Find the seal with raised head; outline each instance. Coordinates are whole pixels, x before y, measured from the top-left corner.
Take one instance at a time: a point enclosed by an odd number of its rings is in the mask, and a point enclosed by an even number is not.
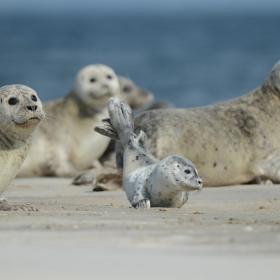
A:
[[[105,139],[100,135],[92,131],[92,127],[96,126],[101,120],[107,116],[106,107],[107,102],[110,97],[119,95],[120,90],[118,78],[112,69],[104,65],[97,64],[86,66],[79,71],[76,77],[73,89],[66,97],[45,104],[47,119],[36,132],[34,136],[34,143],[31,148],[30,152],[20,172],[19,176],[59,176],[64,177],[75,176],[80,172],[98,166],[98,160],[107,148],[111,139]]]
[[[226,102],[210,106],[187,109],[170,109],[145,112],[135,119],[136,132],[143,129],[147,136],[147,144],[154,156],[158,158],[163,158],[172,153],[177,153],[192,160],[197,167],[204,182],[204,186],[217,186],[246,183],[256,179],[268,179],[274,182],[280,182],[280,131],[278,127],[280,120],[280,62],[278,62],[263,85],[245,96]]]
[[[124,151],[123,186],[128,199],[133,207],[138,208],[163,207],[181,207],[188,200],[188,192],[202,189],[202,181],[198,175],[196,168],[191,161],[176,155],[171,155],[159,161],[149,154],[145,147],[145,135],[141,130],[137,136],[134,132],[134,128],[132,112],[129,106],[125,103],[116,98],[110,98],[108,105],[108,110],[110,118],[104,120],[104,127],[96,127],[95,130],[104,135],[120,142],[123,147]]]
[[[26,156],[31,145],[31,137],[35,129],[44,117],[45,116],[40,99],[34,90],[24,85],[8,85],[0,88],[0,158],[0,210],[15,210],[19,209],[26,210],[34,210],[33,206],[23,205],[10,205],[2,196],[3,192],[5,191],[17,174]]]

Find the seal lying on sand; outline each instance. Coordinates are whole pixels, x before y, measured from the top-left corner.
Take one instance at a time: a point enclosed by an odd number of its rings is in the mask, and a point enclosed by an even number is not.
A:
[[[26,160],[20,172],[19,176],[75,176],[79,172],[99,164],[97,161],[107,148],[111,141],[92,131],[92,127],[96,126],[103,118],[107,116],[106,109],[107,102],[110,97],[119,95],[120,88],[118,78],[112,69],[104,65],[88,65],[79,71],[76,77],[73,91],[64,98],[46,104],[45,108],[48,118],[36,132],[34,136],[34,143]]]
[[[280,63],[276,63],[266,82],[260,87],[248,94],[237,99],[211,106],[188,109],[172,109],[149,111],[142,114],[135,120],[136,132],[142,130],[147,134],[147,144],[153,155],[159,159],[173,153],[178,153],[192,160],[197,167],[206,186],[216,186],[245,183],[259,178],[268,179],[274,182],[280,182],[280,131],[278,127],[280,120]]]
[[[39,99],[36,92],[27,86],[21,85],[8,85],[0,88],[0,157],[0,197],[15,177],[25,158],[26,157],[31,144],[31,137],[33,132],[44,117],[41,101]],[[19,209],[26,210],[34,210],[33,206],[23,205],[11,205],[2,197],[0,200],[0,210],[15,210]]]
[[[188,192],[202,189],[202,181],[198,176],[197,171],[192,162],[179,156],[173,155],[158,161],[152,157],[140,143],[146,137],[142,131],[137,135],[134,134],[134,129],[132,112],[128,105],[115,98],[111,98],[108,104],[108,108],[110,119],[104,120],[105,127],[96,127],[95,130],[102,134],[120,142],[123,147],[124,151],[123,186],[128,199],[133,207],[138,208],[163,207],[180,207],[188,200]]]

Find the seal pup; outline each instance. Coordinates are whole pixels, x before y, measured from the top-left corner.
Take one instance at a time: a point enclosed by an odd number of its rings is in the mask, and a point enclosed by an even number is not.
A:
[[[110,139],[105,139],[100,135],[92,131],[92,127],[97,125],[103,118],[107,116],[106,107],[107,102],[110,97],[119,95],[120,89],[118,78],[113,69],[100,64],[89,65],[81,69],[76,76],[73,90],[65,97],[61,99],[55,100],[44,105],[48,120],[44,122],[36,132],[34,136],[34,143],[27,158],[24,163],[19,175],[23,177],[38,176],[48,176],[71,177],[76,175],[80,172],[94,167],[101,168],[100,162],[97,162],[109,145]]]
[[[177,153],[192,160],[197,167],[204,182],[204,186],[219,186],[246,183],[259,178],[268,179],[274,182],[280,183],[280,131],[278,127],[280,120],[280,61],[273,68],[268,78],[260,87],[246,95],[236,99],[214,105],[189,109],[170,109],[145,112],[135,119],[136,132],[142,130],[147,134],[147,144],[154,156],[162,158],[172,153]]]
[[[104,135],[120,142],[123,147],[124,151],[123,186],[129,201],[134,208],[167,207],[181,207],[188,200],[188,192],[202,189],[202,181],[198,175],[197,171],[192,162],[180,156],[172,155],[158,161],[145,149],[145,135],[141,130],[138,135],[134,134],[134,128],[132,111],[128,105],[116,98],[111,98],[108,103],[108,110],[110,118],[103,121],[105,127],[96,127],[95,130]]]
[[[2,197],[3,193],[7,188],[15,177],[19,170],[26,156],[31,145],[31,136],[35,129],[44,117],[44,113],[41,102],[36,92],[32,89],[23,85],[8,85],[0,88],[0,158],[0,210],[16,210],[20,209],[25,210],[36,210],[32,206],[24,205],[11,205]]]

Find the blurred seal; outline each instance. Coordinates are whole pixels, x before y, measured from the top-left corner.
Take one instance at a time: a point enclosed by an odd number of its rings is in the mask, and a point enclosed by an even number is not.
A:
[[[98,160],[107,148],[110,141],[92,130],[92,128],[100,123],[103,118],[107,116],[106,105],[109,98],[113,96],[119,96],[120,92],[120,88],[118,78],[112,69],[104,65],[97,64],[95,65],[89,65],[81,69],[76,76],[73,90],[66,97],[45,104],[45,108],[47,115],[47,119],[34,135],[34,143],[31,148],[30,152],[20,172],[19,176],[60,176],[65,177],[77,175],[77,173],[90,168],[100,166]]]

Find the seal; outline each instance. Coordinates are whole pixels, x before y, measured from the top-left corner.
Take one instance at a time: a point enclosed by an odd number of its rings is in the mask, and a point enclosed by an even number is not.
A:
[[[202,181],[198,175],[196,168],[191,161],[176,155],[171,155],[158,162],[145,148],[145,134],[141,130],[138,135],[134,134],[134,126],[133,122],[132,111],[128,105],[116,98],[111,98],[108,103],[108,110],[110,118],[103,121],[105,127],[96,127],[95,130],[104,135],[120,142],[123,147],[124,151],[123,186],[129,201],[134,208],[167,207],[180,207],[185,204],[188,198],[188,192],[202,189]]]
[[[197,166],[205,186],[217,186],[248,183],[253,180],[266,179],[276,182],[280,182],[280,132],[277,128],[280,121],[280,61],[273,68],[268,78],[260,87],[246,95],[236,99],[210,106],[187,109],[170,109],[145,112],[135,119],[136,132],[142,130],[146,133],[148,146],[155,157],[162,158],[171,153],[178,153],[190,159]],[[119,166],[123,164],[119,160]]]
[[[125,102],[129,104],[130,107],[134,110],[144,110],[152,105],[154,101],[154,95],[150,92],[140,88],[131,80],[126,77],[122,76],[118,76],[120,85],[120,87],[122,98]]]
[[[155,100],[154,95],[150,92],[140,88],[131,80],[125,77],[121,76],[119,76],[119,80],[121,89],[121,93],[123,97],[122,99],[128,103],[129,105],[134,111],[136,115],[144,111],[155,109],[162,109],[174,107],[173,105],[165,101],[161,101]]]
[[[45,104],[44,107],[47,115],[47,119],[36,132],[34,136],[34,142],[20,172],[19,176],[25,177],[38,176],[49,176],[72,177],[87,169],[100,166],[98,160],[107,148],[111,139],[106,139],[97,133],[93,132],[91,128],[99,124],[103,118],[107,116],[106,107],[107,102],[110,97],[119,95],[120,89],[118,78],[113,69],[100,64],[90,65],[83,68],[77,73],[72,91],[68,95],[61,99],[55,100]]]
[[[31,145],[31,137],[35,129],[44,117],[45,115],[42,108],[42,104],[36,92],[32,89],[23,85],[8,85],[0,88],[0,170],[0,210],[16,210],[20,209],[25,210],[34,210],[33,206],[23,205],[11,205],[2,197],[3,193],[7,188],[15,177],[21,166],[26,156]]]

